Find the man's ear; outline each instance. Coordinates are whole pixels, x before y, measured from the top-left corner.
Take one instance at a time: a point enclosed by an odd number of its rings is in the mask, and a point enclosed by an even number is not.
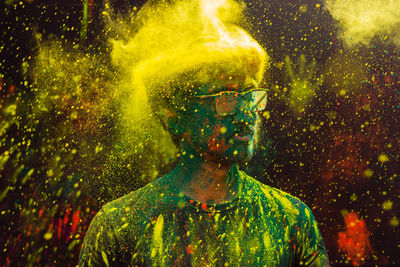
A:
[[[178,135],[182,135],[185,131],[185,127],[182,119],[180,115],[168,109],[165,108],[160,110],[159,115],[164,128],[165,129],[171,133]]]

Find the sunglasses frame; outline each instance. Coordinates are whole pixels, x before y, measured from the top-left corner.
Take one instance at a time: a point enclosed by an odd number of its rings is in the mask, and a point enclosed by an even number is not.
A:
[[[190,97],[190,99],[204,99],[212,97],[214,98],[214,103],[215,111],[218,115],[223,116],[228,116],[236,114],[237,110],[237,99],[239,95],[243,95],[242,96],[254,91],[261,91],[265,92],[263,96],[257,101],[259,102],[255,103],[251,110],[252,112],[267,96],[267,89],[263,88],[252,88],[255,86],[251,86],[252,89],[243,92],[231,91],[224,91],[213,94],[205,95],[199,95]],[[217,104],[217,99],[214,97],[220,96],[227,93],[232,93],[236,94],[236,104],[233,112],[231,113],[224,114],[220,114],[216,111],[218,110],[216,106]]]

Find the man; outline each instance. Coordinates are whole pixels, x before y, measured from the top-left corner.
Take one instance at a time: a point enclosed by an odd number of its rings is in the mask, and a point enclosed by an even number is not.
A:
[[[264,50],[241,28],[228,24],[221,17],[221,6],[235,7],[232,2],[199,0],[195,1],[173,1],[162,8],[149,5],[148,10],[156,10],[161,17],[159,25],[151,16],[147,16],[143,28],[138,31],[131,44],[125,46],[133,54],[131,64],[135,86],[144,88],[153,112],[176,142],[181,155],[178,165],[169,173],[142,188],[105,205],[94,218],[85,237],[80,258],[80,266],[268,266],[329,266],[328,258],[316,221],[308,207],[298,199],[279,190],[262,184],[240,170],[239,165],[249,160],[252,156],[259,112],[266,107],[266,90],[259,87],[264,70],[266,58]],[[144,39],[151,40],[154,57],[142,53],[137,47]],[[169,40],[161,39],[156,27],[171,31],[167,36],[178,34],[172,46],[168,46]],[[201,28],[185,24],[185,18],[189,21],[201,21]],[[202,38],[189,39],[198,34]],[[174,14],[178,19],[173,21],[175,17],[164,14]],[[191,53],[182,52],[183,47]],[[178,61],[184,56],[184,63]],[[158,49],[163,53],[154,53]],[[199,29],[199,34],[192,33]]]

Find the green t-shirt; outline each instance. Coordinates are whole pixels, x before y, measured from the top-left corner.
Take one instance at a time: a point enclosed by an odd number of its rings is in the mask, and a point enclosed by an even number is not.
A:
[[[309,208],[300,200],[281,191],[263,184],[242,172],[242,193],[229,203],[209,205],[192,200],[181,194],[175,189],[169,186],[171,183],[168,176],[160,178],[140,189],[107,204],[99,211],[93,220],[84,239],[79,262],[79,266],[240,266],[329,266],[328,257],[315,219]]]

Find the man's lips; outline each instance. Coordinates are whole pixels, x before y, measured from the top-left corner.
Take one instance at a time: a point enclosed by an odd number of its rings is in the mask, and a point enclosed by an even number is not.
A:
[[[234,136],[233,138],[234,140],[238,140],[241,141],[246,142],[250,141],[252,136],[249,134],[242,136]]]
[[[254,131],[249,129],[250,130],[241,131],[235,134],[232,138],[235,140],[246,142],[250,141],[252,138],[254,134]]]

